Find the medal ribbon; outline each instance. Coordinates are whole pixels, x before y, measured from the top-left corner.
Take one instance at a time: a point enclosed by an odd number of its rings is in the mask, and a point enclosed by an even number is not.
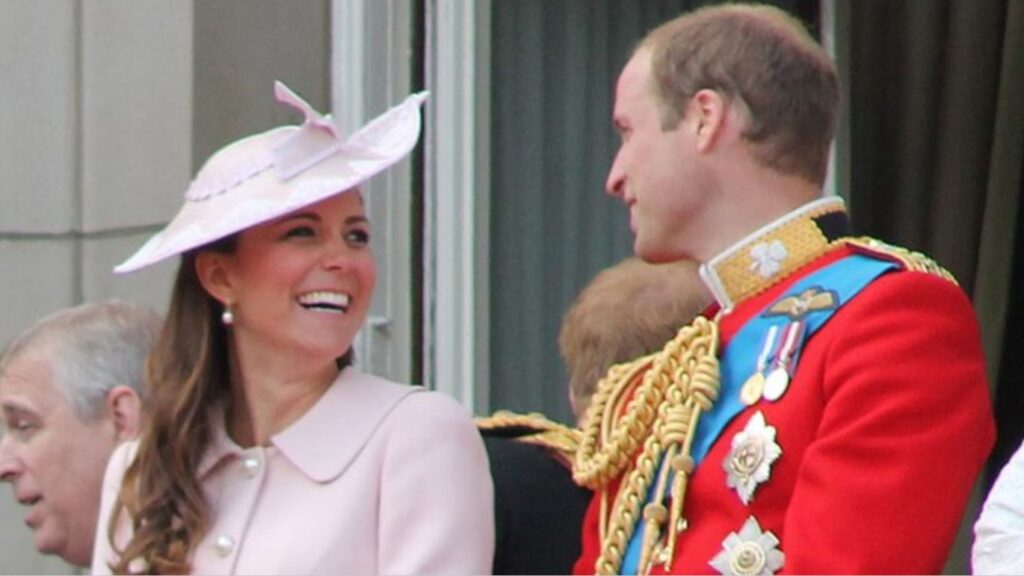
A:
[[[773,325],[769,327],[760,355],[757,360],[756,368],[756,372],[765,375],[768,371],[769,361],[777,355],[776,348],[776,336],[778,333],[778,325]]]

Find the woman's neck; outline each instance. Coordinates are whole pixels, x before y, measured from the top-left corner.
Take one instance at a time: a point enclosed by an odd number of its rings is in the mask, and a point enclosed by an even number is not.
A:
[[[230,436],[239,446],[248,447],[267,444],[271,438],[299,419],[317,402],[337,377],[339,370],[334,362],[315,364],[298,360],[289,361],[279,353],[271,354],[247,353],[236,348],[232,350],[231,367],[231,402],[226,415],[227,430]]]

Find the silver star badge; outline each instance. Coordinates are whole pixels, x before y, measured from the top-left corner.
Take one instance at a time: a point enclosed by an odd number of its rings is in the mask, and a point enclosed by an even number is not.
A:
[[[721,574],[729,576],[771,576],[784,565],[785,555],[778,547],[779,542],[776,536],[770,532],[764,532],[755,518],[751,516],[746,521],[738,534],[734,532],[729,534],[722,543],[723,550],[711,560],[710,565]]]
[[[733,437],[731,452],[722,465],[727,475],[727,485],[734,489],[744,504],[749,504],[757,487],[770,478],[771,466],[782,453],[781,447],[775,442],[776,428],[766,424],[763,413],[758,411],[748,422],[744,429]]]

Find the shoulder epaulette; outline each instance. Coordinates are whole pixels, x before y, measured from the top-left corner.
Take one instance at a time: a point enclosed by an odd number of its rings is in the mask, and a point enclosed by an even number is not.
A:
[[[510,431],[510,435],[520,442],[541,446],[555,451],[568,458],[570,462],[575,455],[580,439],[580,430],[551,420],[539,413],[521,414],[505,410],[501,410],[487,417],[475,418],[476,427],[483,432]]]
[[[843,242],[858,252],[894,261],[902,265],[904,269],[911,271],[925,272],[947,280],[953,283],[958,284],[952,273],[924,254],[904,248],[888,244],[876,239],[868,237],[853,237],[842,240]]]

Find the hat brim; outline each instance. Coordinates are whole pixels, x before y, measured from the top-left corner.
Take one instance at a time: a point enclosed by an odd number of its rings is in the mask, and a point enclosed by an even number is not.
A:
[[[411,96],[352,135],[338,151],[292,178],[283,181],[273,169],[267,169],[222,193],[196,200],[188,200],[170,223],[161,231],[148,240],[135,254],[113,269],[117,274],[132,272],[283,216],[331,197],[354,189],[404,158],[417,143],[421,129],[420,106],[427,96],[424,92]],[[291,126],[275,129],[250,138],[261,138],[260,146],[271,146],[299,128]]]

